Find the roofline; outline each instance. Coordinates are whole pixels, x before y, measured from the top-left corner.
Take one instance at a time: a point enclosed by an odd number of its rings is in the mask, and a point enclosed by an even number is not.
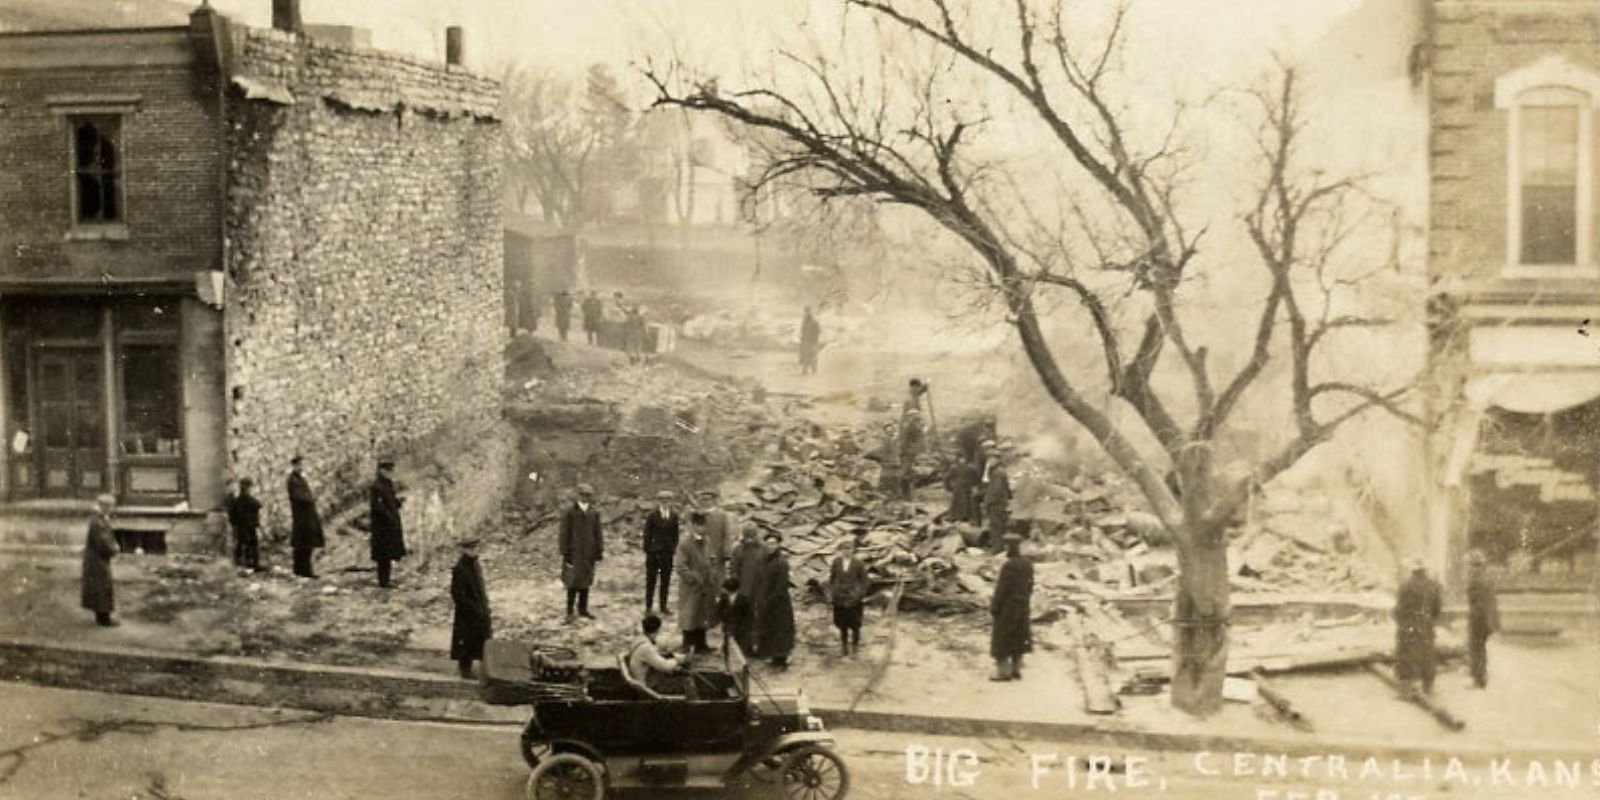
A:
[[[18,38],[34,36],[93,35],[114,35],[146,33],[176,33],[190,31],[189,26],[156,26],[113,28],[90,28],[19,31],[0,31],[0,38]]]

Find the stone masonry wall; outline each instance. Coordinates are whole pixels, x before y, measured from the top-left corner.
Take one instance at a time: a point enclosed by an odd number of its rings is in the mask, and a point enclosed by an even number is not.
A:
[[[391,453],[406,462],[429,442],[501,438],[500,385],[503,369],[500,125],[493,115],[499,86],[460,69],[379,52],[330,46],[272,30],[245,29],[236,33],[230,113],[231,160],[227,223],[229,241],[227,329],[230,465],[235,476],[254,475],[270,501],[283,504],[283,478],[292,454],[304,453],[310,479],[330,511],[352,501],[371,478],[375,457]],[[467,502],[473,516],[493,504]],[[471,527],[481,520],[457,518],[453,527]],[[420,498],[407,507],[409,517],[427,504]],[[269,525],[287,526],[286,511]]]

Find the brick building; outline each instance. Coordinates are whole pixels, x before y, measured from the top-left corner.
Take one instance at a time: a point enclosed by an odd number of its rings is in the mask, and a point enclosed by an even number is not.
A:
[[[459,30],[446,65],[366,49],[357,36],[304,32],[294,0],[277,0],[273,30],[237,26],[203,4],[183,27],[0,34],[0,431],[0,498],[14,507],[57,505],[111,491],[157,529],[194,522],[221,503],[228,478],[250,474],[275,498],[291,454],[303,451],[330,504],[368,477],[373,456],[450,432],[481,429],[497,422],[503,346],[498,86],[459,67]]]
[[[1460,557],[1469,547],[1482,550],[1511,587],[1593,590],[1596,584],[1597,485],[1600,481],[1600,274],[1596,259],[1600,212],[1596,205],[1597,112],[1600,108],[1600,4],[1585,1],[1429,0],[1429,40],[1419,54],[1429,65],[1431,133],[1429,243],[1431,356],[1437,368],[1434,398],[1445,422],[1432,435],[1433,495],[1430,511],[1433,554],[1460,586]]]

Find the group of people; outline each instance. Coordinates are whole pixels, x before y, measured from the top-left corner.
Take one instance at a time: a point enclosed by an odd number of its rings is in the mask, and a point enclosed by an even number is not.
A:
[[[1436,631],[1442,611],[1442,587],[1428,574],[1423,561],[1416,559],[1409,563],[1409,575],[1400,587],[1392,614],[1396,624],[1395,675],[1405,693],[1420,692],[1425,695],[1432,693],[1437,671]],[[1488,677],[1487,641],[1500,627],[1496,587],[1487,570],[1487,560],[1480,551],[1475,550],[1468,553],[1467,616],[1467,652],[1472,683],[1476,688],[1486,688]]]
[[[592,290],[583,294],[581,301],[576,301],[573,291],[564,290],[553,295],[557,334],[562,342],[568,341],[574,306],[577,305],[581,318],[585,343],[592,345],[601,345],[602,329],[606,320],[606,309],[598,293]],[[648,327],[642,306],[637,303],[626,303],[622,291],[613,294],[613,303],[620,320],[620,347],[632,363],[644,363],[648,352]]]

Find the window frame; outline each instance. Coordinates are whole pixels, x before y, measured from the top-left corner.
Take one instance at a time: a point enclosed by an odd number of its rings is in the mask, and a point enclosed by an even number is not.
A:
[[[46,105],[60,121],[64,143],[64,156],[67,161],[64,173],[67,184],[67,240],[127,240],[132,211],[128,206],[128,126],[142,106],[143,97],[135,94],[97,94],[59,94],[46,97]],[[78,202],[75,125],[76,119],[96,116],[117,118],[115,143],[118,153],[118,175],[117,198],[121,211],[119,220],[111,222],[79,221]]]
[[[1595,206],[1595,117],[1600,104],[1600,75],[1578,67],[1558,56],[1549,56],[1503,75],[1495,83],[1495,107],[1505,112],[1506,188],[1505,259],[1501,274],[1508,278],[1598,278],[1594,224]],[[1577,148],[1574,247],[1575,258],[1572,263],[1523,263],[1522,122],[1522,109],[1529,107],[1562,107],[1570,104],[1549,102],[1550,90],[1577,95]]]

